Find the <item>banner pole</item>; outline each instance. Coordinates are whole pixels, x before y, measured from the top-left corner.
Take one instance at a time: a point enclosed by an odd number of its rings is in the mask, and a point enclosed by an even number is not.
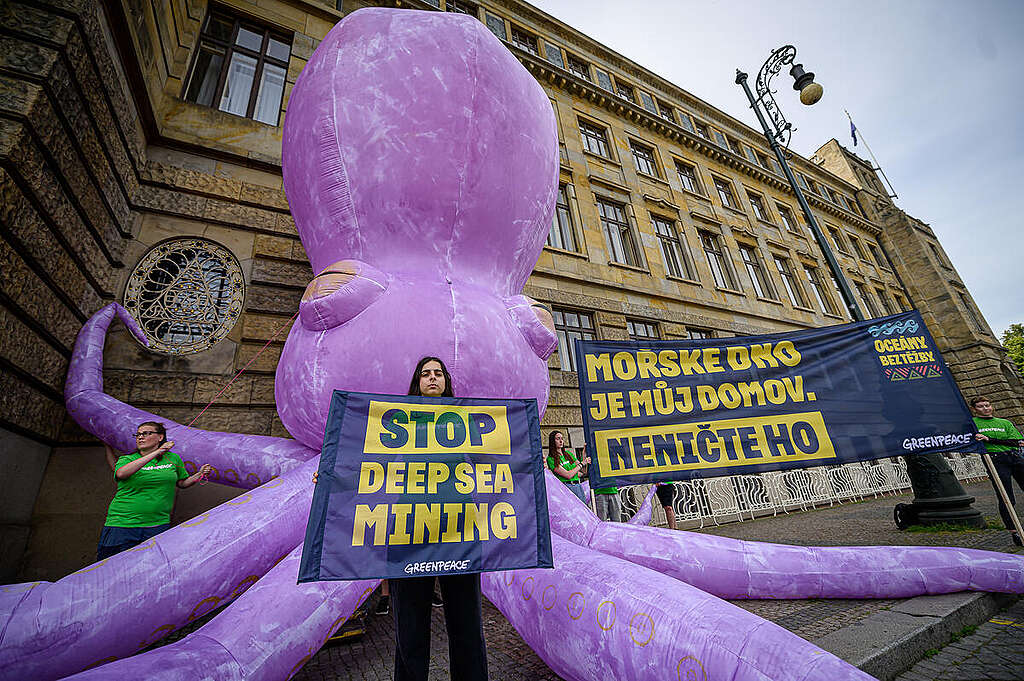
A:
[[[1008,510],[1018,537],[1024,538],[1024,530],[1012,504],[1011,504],[1004,486],[1000,478],[988,453],[983,453],[982,457],[989,475],[1003,503]]]

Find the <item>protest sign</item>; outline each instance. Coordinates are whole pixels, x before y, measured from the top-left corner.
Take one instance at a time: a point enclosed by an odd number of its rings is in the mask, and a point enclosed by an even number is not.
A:
[[[922,452],[981,451],[971,416],[919,313],[914,310],[885,318],[790,333],[720,339],[639,342],[576,341],[576,352],[585,434],[592,460],[589,482],[594,487],[717,476],[833,464]]]
[[[334,391],[299,571],[298,582],[455,574],[552,566],[540,433],[536,401],[397,396]]]

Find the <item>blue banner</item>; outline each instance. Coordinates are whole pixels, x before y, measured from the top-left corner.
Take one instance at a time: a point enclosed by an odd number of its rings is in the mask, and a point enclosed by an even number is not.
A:
[[[592,488],[749,473],[843,463],[924,452],[984,451],[973,437],[976,430],[965,403],[917,310],[878,319],[790,333],[720,339],[639,342],[607,341],[575,341],[585,436],[592,459],[589,475]]]
[[[432,398],[335,391],[332,398],[297,582],[458,574],[522,568],[552,567],[552,560],[538,413],[536,400]]]

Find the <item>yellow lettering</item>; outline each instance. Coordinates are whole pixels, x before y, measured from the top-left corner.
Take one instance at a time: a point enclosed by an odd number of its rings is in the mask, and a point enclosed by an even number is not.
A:
[[[365,530],[372,525],[374,531],[373,540],[373,545],[378,546],[385,544],[388,519],[388,504],[379,504],[370,509],[369,505],[363,504],[356,504],[352,541],[352,546],[364,546]]]
[[[383,486],[384,480],[384,468],[381,464],[376,462],[364,461],[361,465],[357,491],[358,494],[372,493],[377,491]]]
[[[466,462],[459,462],[455,468],[455,490],[461,494],[466,494],[471,493],[474,489],[474,482],[472,474],[472,466]],[[449,504],[446,504],[446,512]]]
[[[437,490],[438,485],[448,480],[450,473],[449,467],[443,463],[429,462],[427,469],[427,486],[429,494],[435,494]]]
[[[492,532],[495,538],[500,539],[516,538],[517,532],[515,511],[511,504],[504,502],[499,502],[492,507],[491,514],[491,520]]]
[[[385,488],[385,493],[390,494],[401,494],[404,490],[403,486],[404,482],[404,462],[390,461],[387,464],[387,470]]]
[[[505,493],[512,494],[514,491],[513,477],[511,471],[510,465],[506,463],[498,463],[495,469],[494,493]]]

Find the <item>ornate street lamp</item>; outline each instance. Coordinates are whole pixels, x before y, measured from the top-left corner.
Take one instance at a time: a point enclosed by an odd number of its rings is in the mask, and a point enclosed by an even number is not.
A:
[[[821,99],[823,87],[814,81],[814,74],[805,70],[802,64],[795,63],[796,49],[790,44],[773,51],[758,73],[756,81],[757,97],[752,94],[747,82],[747,74],[737,68],[735,82],[742,87],[762,127],[764,135],[776,157],[799,203],[813,235],[839,288],[844,303],[854,321],[863,321],[864,317],[840,266],[824,236],[794,176],[787,159],[792,127],[780,110],[771,90],[771,81],[785,65],[792,65],[789,71],[794,80],[793,88],[799,92],[802,104],[812,105]],[[968,495],[940,453],[904,456],[915,497],[911,504],[898,504],[894,510],[894,520],[901,529],[911,524],[955,523],[983,527],[984,523],[981,513],[970,507],[975,498]],[[764,114],[771,120],[771,128]]]

